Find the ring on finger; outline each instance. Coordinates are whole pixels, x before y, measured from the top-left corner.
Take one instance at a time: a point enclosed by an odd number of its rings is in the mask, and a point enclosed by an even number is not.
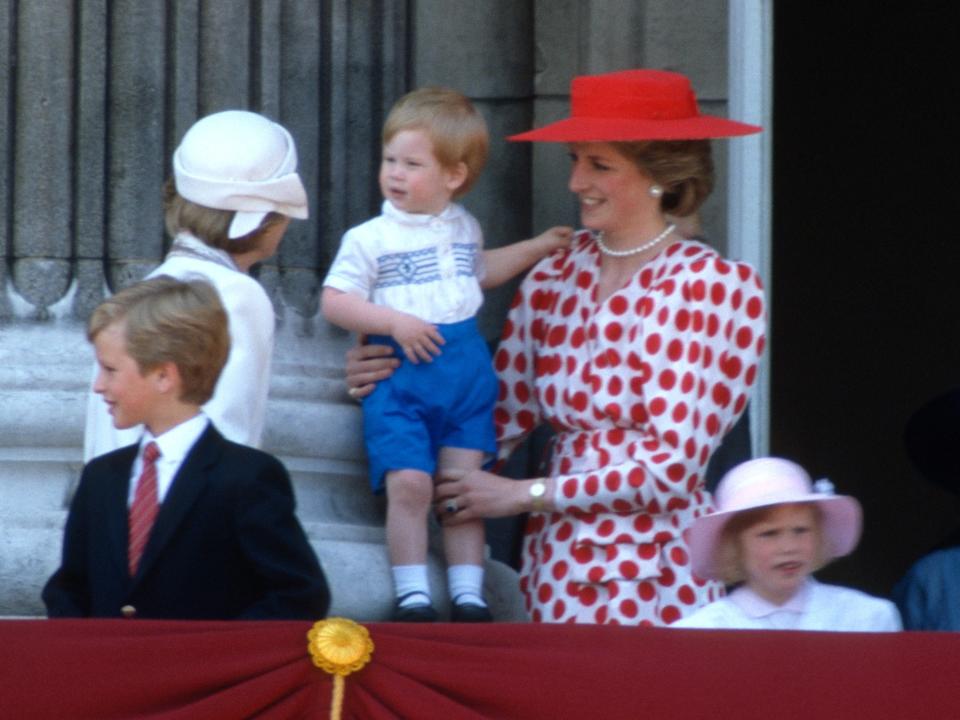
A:
[[[444,508],[445,512],[449,514],[455,514],[459,509],[457,502],[452,498],[445,503]]]

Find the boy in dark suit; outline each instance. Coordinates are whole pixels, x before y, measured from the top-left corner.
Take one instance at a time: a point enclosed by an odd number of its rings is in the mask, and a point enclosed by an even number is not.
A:
[[[319,619],[326,615],[330,598],[324,575],[294,513],[295,502],[288,474],[280,461],[263,452],[225,440],[199,408],[211,395],[229,350],[228,320],[215,290],[203,281],[184,282],[161,276],[125,289],[101,304],[90,318],[87,335],[95,347],[99,371],[93,389],[103,397],[118,429],[144,423],[146,430],[140,442],[93,459],[85,467],[66,523],[62,563],[45,587],[42,595],[50,617],[122,617],[196,619]]]

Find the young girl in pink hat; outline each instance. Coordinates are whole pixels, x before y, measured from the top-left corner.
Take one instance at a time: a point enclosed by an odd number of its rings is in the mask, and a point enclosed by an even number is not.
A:
[[[834,559],[852,552],[861,534],[861,507],[853,497],[834,495],[829,481],[820,480],[813,486],[807,472],[794,462],[777,458],[759,458],[739,465],[725,475],[714,493],[718,512],[698,518],[689,529],[689,541],[693,571],[700,576],[738,586],[727,596],[674,623],[673,627],[851,631],[896,631],[902,629],[899,615],[893,603],[848,588],[822,584],[813,579],[812,573]]]

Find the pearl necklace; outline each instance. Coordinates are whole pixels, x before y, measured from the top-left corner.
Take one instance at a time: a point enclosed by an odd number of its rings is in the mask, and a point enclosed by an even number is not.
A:
[[[614,250],[608,247],[604,242],[604,235],[603,231],[597,232],[595,237],[599,250],[604,254],[613,257],[625,257],[639,254],[655,246],[672,233],[676,228],[675,224],[669,224],[662,232],[649,241],[639,246],[626,250]]]

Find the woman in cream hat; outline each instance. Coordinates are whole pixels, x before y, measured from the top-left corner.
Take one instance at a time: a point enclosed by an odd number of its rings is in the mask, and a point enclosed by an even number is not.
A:
[[[243,110],[227,110],[201,118],[187,132],[173,155],[173,176],[165,187],[165,215],[167,231],[174,240],[164,262],[149,275],[166,275],[181,279],[204,279],[217,289],[228,315],[231,343],[230,354],[212,398],[203,409],[228,440],[259,447],[264,424],[275,323],[273,307],[261,285],[247,274],[251,266],[273,256],[291,219],[308,217],[306,192],[297,171],[297,150],[293,139],[285,128],[261,115]],[[114,428],[104,401],[91,392],[85,429],[85,460],[138,440],[138,428],[122,431]]]
[[[511,139],[563,143],[571,158],[569,188],[578,198],[582,226],[570,249],[540,262],[530,271],[515,298],[494,363],[501,385],[495,416],[500,457],[507,457],[538,424],[548,422],[557,432],[548,476],[517,481],[479,470],[436,486],[435,504],[446,524],[530,512],[523,547],[522,586],[533,621],[666,625],[721,595],[722,586],[692,576],[683,529],[713,506],[703,478],[710,457],[745,408],[764,345],[765,303],[760,281],[750,265],[726,260],[705,244],[684,239],[668,218],[694,215],[714,185],[710,139],[759,132],[759,127],[700,113],[689,80],[678,73],[641,69],[575,78],[571,87],[571,117]],[[350,354],[348,382],[358,396],[389,367],[388,361],[358,361],[383,352],[370,346]]]
[[[812,573],[835,558],[851,553],[861,534],[861,507],[853,497],[834,495],[830,482],[822,479],[813,485],[807,472],[794,462],[777,458],[759,458],[738,465],[722,478],[715,493],[717,512],[697,519],[688,532],[693,571],[699,576],[738,586],[727,596],[675,623],[673,627],[859,631],[900,631],[900,618],[893,604],[852,589],[822,584],[812,578]]]

